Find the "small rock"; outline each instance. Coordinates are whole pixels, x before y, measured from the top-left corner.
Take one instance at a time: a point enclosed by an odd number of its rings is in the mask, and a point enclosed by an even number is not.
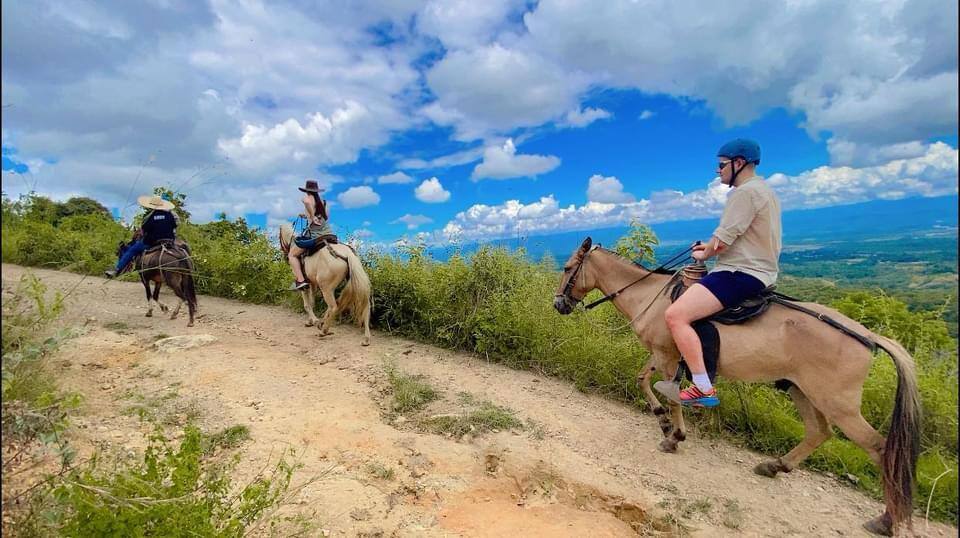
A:
[[[845,475],[845,478],[849,481],[854,484],[859,484],[860,480],[858,476],[849,473]]]
[[[215,336],[208,334],[198,334],[196,335],[186,335],[164,338],[156,341],[153,345],[158,351],[166,353],[173,353],[184,350],[207,345],[218,340]]]
[[[399,416],[394,419],[393,424],[398,425],[398,426],[403,424],[407,422],[406,418],[402,416]]]

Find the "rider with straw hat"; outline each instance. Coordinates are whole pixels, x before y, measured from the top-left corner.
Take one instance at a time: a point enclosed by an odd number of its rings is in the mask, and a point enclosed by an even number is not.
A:
[[[147,249],[157,244],[163,240],[172,240],[176,238],[175,229],[178,223],[176,216],[172,211],[175,205],[164,197],[155,195],[151,196],[146,195],[138,197],[137,201],[140,206],[148,210],[140,227],[140,238],[133,242],[124,252],[115,269],[104,272],[107,278],[112,278],[124,270],[133,260]]]

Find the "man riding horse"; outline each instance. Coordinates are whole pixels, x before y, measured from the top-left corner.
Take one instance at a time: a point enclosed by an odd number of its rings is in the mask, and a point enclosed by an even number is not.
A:
[[[717,169],[721,182],[733,189],[728,198],[720,223],[708,242],[693,246],[693,258],[701,262],[716,256],[717,264],[700,282],[691,286],[665,311],[665,319],[676,345],[692,373],[693,385],[679,393],[680,403],[687,406],[714,407],[720,403],[705,367],[701,341],[691,323],[737,305],[775,283],[778,275],[778,260],[781,248],[781,213],[779,199],[763,178],[755,174],[755,168],[760,162],[760,146],[752,140],[736,139],[725,144],[719,149]]]
[[[159,196],[140,196],[137,201],[140,206],[148,210],[135,237],[134,241],[123,251],[115,268],[104,273],[107,278],[113,278],[124,272],[134,259],[143,254],[146,250],[159,244],[163,241],[176,241],[176,235],[175,230],[178,224],[178,219],[172,211],[175,207],[173,203]]]

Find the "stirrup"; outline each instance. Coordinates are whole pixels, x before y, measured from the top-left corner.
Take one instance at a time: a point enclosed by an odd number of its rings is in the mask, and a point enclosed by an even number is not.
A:
[[[680,386],[679,382],[665,380],[661,380],[653,384],[654,389],[662,395],[677,404],[682,404],[680,396]]]

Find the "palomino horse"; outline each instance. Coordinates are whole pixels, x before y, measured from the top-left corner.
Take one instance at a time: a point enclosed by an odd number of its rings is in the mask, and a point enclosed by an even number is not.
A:
[[[355,324],[364,328],[363,346],[369,345],[370,336],[371,294],[371,284],[359,258],[352,248],[343,244],[331,244],[304,258],[304,273],[311,286],[301,292],[305,310],[308,316],[307,326],[315,325],[319,329],[321,337],[331,334],[330,328],[339,313],[344,310],[349,311]],[[289,223],[280,226],[279,240],[282,251],[286,255],[294,238],[294,229]],[[323,319],[319,320],[314,313],[315,289],[319,289],[327,306]],[[336,287],[346,279],[347,283],[339,297],[335,295]]]
[[[864,344],[812,316],[773,303],[765,314],[742,325],[717,325],[722,340],[717,374],[729,379],[752,382],[773,382],[787,379],[792,385],[789,391],[805,425],[805,438],[785,456],[759,464],[753,471],[769,478],[780,472],[790,472],[831,436],[831,424],[838,426],[846,436],[860,446],[882,470],[885,513],[865,524],[866,530],[889,536],[902,523],[910,524],[916,461],[919,450],[919,399],[913,358],[899,343],[876,334],[834,310],[814,303],[799,303],[806,308],[834,319],[891,355],[899,377],[889,435],[885,439],[860,415],[862,390],[872,362],[872,352]],[[670,401],[671,420],[650,387],[650,379],[654,371],[673,378],[681,358],[663,316],[671,302],[669,291],[672,275],[652,272],[592,243],[589,236],[566,262],[554,303],[557,312],[568,315],[590,290],[599,289],[606,295],[632,284],[611,300],[617,309],[629,319],[632,328],[652,357],[638,380],[646,398],[660,422],[665,437],[659,448],[670,453],[686,438],[681,405]]]
[[[146,317],[152,317],[155,302],[162,312],[168,312],[168,307],[159,301],[159,294],[162,284],[166,283],[175,293],[179,301],[170,318],[176,319],[184,302],[188,304],[189,318],[188,327],[193,327],[197,305],[197,301],[193,271],[193,264],[187,247],[182,241],[177,240],[172,244],[164,244],[153,247],[134,259],[128,267],[123,268],[121,272],[127,272],[131,265],[137,271],[146,290],[147,306]],[[124,251],[130,247],[128,243],[121,242],[118,247],[117,256],[122,256]],[[151,293],[150,282],[154,282],[154,288]]]

